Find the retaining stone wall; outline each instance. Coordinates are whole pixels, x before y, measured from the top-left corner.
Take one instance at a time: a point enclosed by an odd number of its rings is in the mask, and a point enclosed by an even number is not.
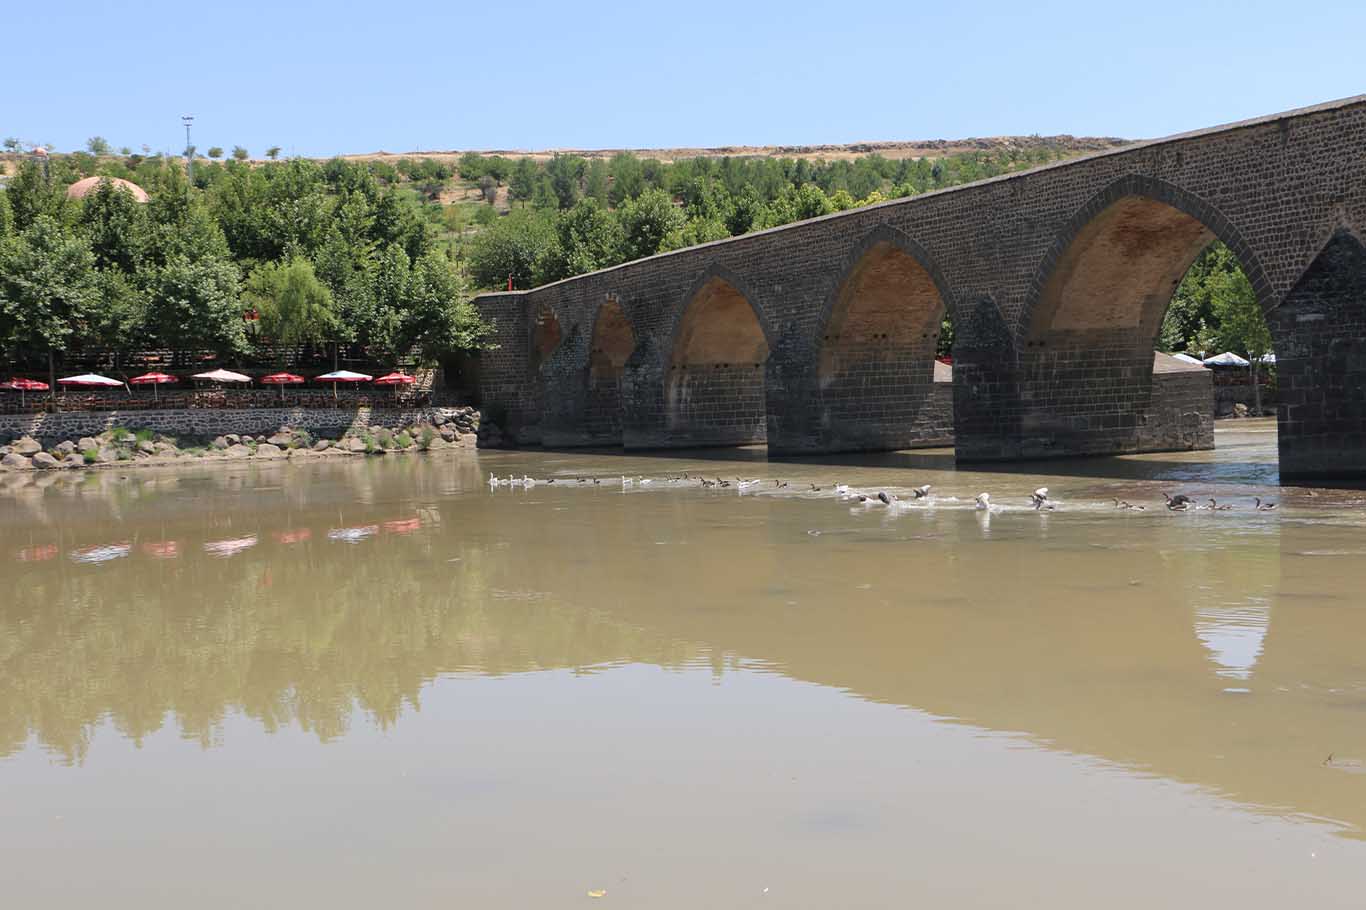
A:
[[[26,435],[39,439],[73,439],[83,436],[93,436],[112,428],[147,429],[173,437],[211,437],[226,434],[258,434],[274,432],[283,426],[333,433],[369,426],[404,426],[421,421],[430,421],[437,413],[452,419],[462,409],[433,407],[414,409],[333,409],[297,408],[221,410],[157,410],[43,413],[20,415],[0,415],[0,438],[15,438]]]

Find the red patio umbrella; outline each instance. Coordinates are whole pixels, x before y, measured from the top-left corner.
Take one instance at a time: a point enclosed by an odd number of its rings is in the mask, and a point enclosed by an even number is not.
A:
[[[302,376],[284,372],[264,376],[258,381],[264,384],[276,384],[280,386],[281,400],[284,401],[284,386],[288,384],[300,384],[306,382]]]
[[[399,371],[384,375],[378,378],[373,381],[375,385],[382,385],[393,386],[395,391],[396,398],[399,386],[405,386],[415,384],[415,377]]]
[[[152,385],[154,390],[154,401],[158,398],[157,387],[161,384],[172,384],[179,381],[177,377],[168,374],[157,372],[151,372],[129,379],[128,381],[130,385]]]
[[[0,384],[0,388],[20,391],[21,395],[21,405],[25,404],[26,394],[27,391],[46,391],[50,388],[47,383],[36,380],[24,378],[14,378],[8,382]]]

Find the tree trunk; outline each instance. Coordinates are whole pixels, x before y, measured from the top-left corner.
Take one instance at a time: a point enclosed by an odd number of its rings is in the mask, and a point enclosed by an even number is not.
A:
[[[54,352],[50,349],[48,353],[49,388],[50,398],[55,404],[56,400],[56,393],[57,385],[55,377],[55,373]]]
[[[1260,417],[1262,413],[1261,397],[1259,377],[1258,359],[1254,358],[1251,365],[1251,374],[1253,386],[1254,398],[1254,416]]]

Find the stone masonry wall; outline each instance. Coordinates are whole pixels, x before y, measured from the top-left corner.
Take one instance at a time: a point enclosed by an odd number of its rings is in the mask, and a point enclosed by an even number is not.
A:
[[[374,425],[399,426],[430,420],[436,413],[452,419],[459,410],[454,408],[386,409],[340,409],[265,408],[230,410],[157,410],[45,413],[21,415],[0,415],[0,438],[16,438],[26,435],[41,439],[69,439],[96,435],[112,428],[147,429],[173,437],[211,437],[226,434],[254,434],[269,433],[286,426],[313,431],[337,432]]]

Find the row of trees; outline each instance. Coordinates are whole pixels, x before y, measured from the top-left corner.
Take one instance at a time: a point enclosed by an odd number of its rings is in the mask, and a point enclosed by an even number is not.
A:
[[[49,179],[35,162],[25,162],[0,196],[0,345],[12,358],[34,360],[50,352],[90,349],[170,349],[177,352],[207,350],[235,358],[257,348],[327,342],[358,346],[378,358],[393,359],[414,351],[427,360],[449,349],[479,347],[488,331],[469,302],[464,280],[448,258],[435,248],[432,230],[410,197],[380,185],[365,167],[339,162],[292,161],[256,167],[231,162],[207,191],[188,185],[183,169],[170,162],[139,171],[151,200],[145,206],[107,182],[80,201],[66,198],[63,166]]]
[[[557,155],[542,164],[525,157],[513,163],[499,157],[466,156],[460,160],[460,175],[466,179],[507,179],[510,198],[525,204],[478,235],[471,244],[468,269],[475,284],[485,287],[503,287],[510,277],[514,287],[525,288],[665,251],[735,236],[880,201],[908,196],[1037,164],[1057,156],[1053,149],[1043,148],[958,155],[932,161],[925,159],[891,160],[878,155],[828,162],[775,158],[694,158],[667,163],[620,153],[609,159]]]

